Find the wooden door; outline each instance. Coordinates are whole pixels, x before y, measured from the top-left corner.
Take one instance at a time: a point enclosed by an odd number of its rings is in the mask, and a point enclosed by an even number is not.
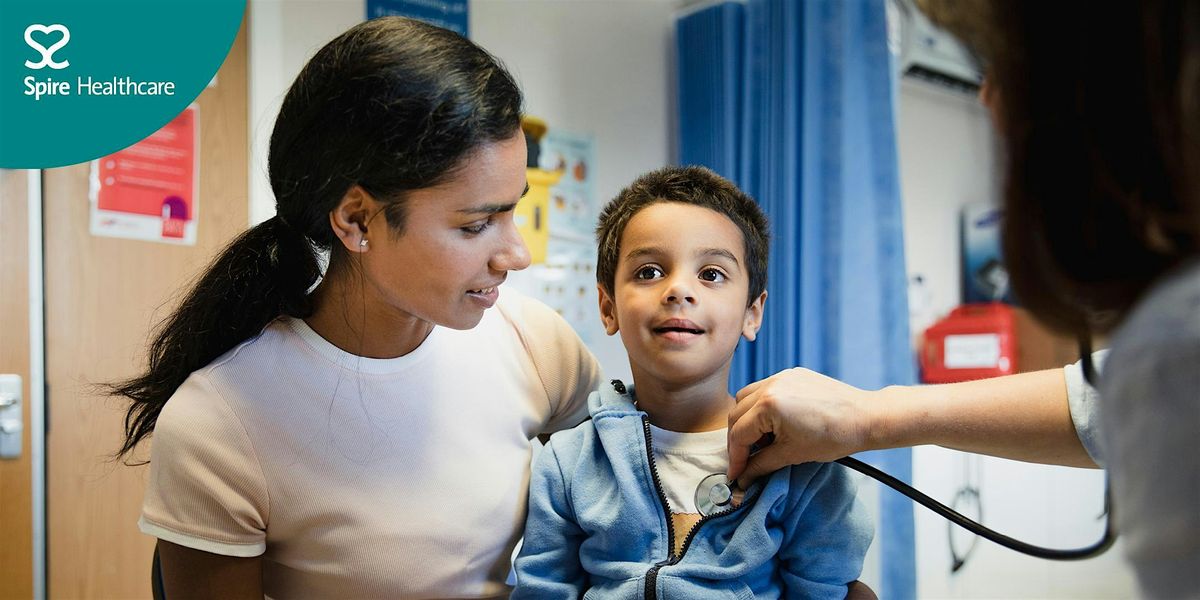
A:
[[[33,539],[31,487],[30,366],[28,171],[0,169],[0,374],[15,374],[22,378],[22,451],[19,459],[0,459],[0,599],[30,598],[33,594]]]
[[[198,228],[194,247],[92,236],[89,231],[89,164],[46,170],[43,185],[46,276],[46,363],[48,419],[47,447],[48,595],[52,598],[148,598],[153,539],[138,532],[137,525],[148,468],[125,466],[111,457],[122,439],[125,402],[102,395],[94,385],[128,378],[145,366],[145,350],[152,327],[169,313],[190,281],[248,222],[248,110],[246,64],[246,26],[245,22],[214,84],[199,97]],[[134,459],[148,458],[148,445],[144,444]]]

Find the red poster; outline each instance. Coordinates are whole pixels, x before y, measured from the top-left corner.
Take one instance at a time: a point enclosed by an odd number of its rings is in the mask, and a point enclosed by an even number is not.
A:
[[[92,173],[92,209],[91,230],[94,235],[194,245],[196,232],[197,186],[198,115],[196,106],[191,106],[155,133],[125,149],[94,161]]]

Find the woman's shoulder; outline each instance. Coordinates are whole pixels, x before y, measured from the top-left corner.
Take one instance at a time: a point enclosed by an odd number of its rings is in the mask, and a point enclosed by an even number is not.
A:
[[[1170,271],[1148,291],[1113,334],[1111,368],[1115,372],[1120,370],[1120,365],[1136,363],[1169,365],[1185,355],[1200,352],[1200,257]]]
[[[1191,416],[1200,415],[1197,391],[1200,386],[1200,282],[1200,260],[1173,271],[1154,286],[1115,332],[1111,341],[1111,349],[1102,369],[1099,389],[1100,417],[1106,461],[1115,461],[1114,467],[1119,468],[1132,456],[1145,457],[1153,454],[1157,460],[1200,432],[1198,421]]]
[[[539,373],[566,371],[554,376],[555,381],[563,377],[574,392],[580,392],[578,400],[581,404],[588,393],[599,385],[599,364],[576,332],[561,315],[545,304],[514,289],[502,288],[501,298],[497,305],[493,323],[501,321],[519,338],[519,342],[529,354]],[[574,390],[577,380],[582,389]]]
[[[496,306],[495,316],[520,332],[531,331],[543,333],[570,330],[570,326],[566,322],[564,318],[553,309],[541,301],[529,296],[512,286],[504,286]]]
[[[160,420],[181,411],[197,411],[207,415],[232,409],[241,397],[268,393],[272,386],[264,384],[278,375],[278,366],[282,364],[303,370],[304,368],[293,354],[284,350],[297,342],[298,334],[290,327],[287,319],[279,319],[269,324],[257,335],[244,341],[193,373],[182,383],[165,406]],[[187,418],[198,418],[200,414],[192,414]],[[219,411],[213,411],[217,407],[225,407]]]
[[[201,373],[210,373],[220,370],[230,364],[239,364],[260,359],[264,356],[278,351],[280,346],[288,343],[293,339],[298,339],[299,335],[289,323],[293,320],[289,317],[279,317],[269,323],[257,334],[239,343],[196,372]]]
[[[184,443],[197,436],[204,437],[207,432],[224,429],[232,422],[240,421],[223,393],[214,384],[207,367],[192,373],[176,390],[165,404],[156,421],[154,434],[156,440],[179,440]],[[156,441],[154,445],[159,446],[161,441]]]

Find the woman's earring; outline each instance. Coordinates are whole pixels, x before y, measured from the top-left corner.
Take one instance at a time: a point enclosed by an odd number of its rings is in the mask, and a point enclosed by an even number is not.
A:
[[[362,238],[364,239],[361,239],[359,245],[360,249],[365,250],[368,244],[368,240],[366,238]]]

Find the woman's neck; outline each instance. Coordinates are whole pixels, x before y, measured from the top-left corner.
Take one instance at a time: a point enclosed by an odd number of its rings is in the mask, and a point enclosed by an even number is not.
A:
[[[634,385],[638,409],[647,413],[651,423],[660,428],[678,432],[696,432],[711,431],[727,427],[729,413],[735,405],[735,400],[728,392],[728,373],[726,369],[699,381],[676,383],[665,382],[633,368]]]
[[[314,313],[304,321],[323,338],[344,351],[367,358],[394,358],[406,355],[419,347],[433,329],[433,324],[398,309],[388,304],[357,274],[343,272],[339,275],[327,276],[312,293]]]

